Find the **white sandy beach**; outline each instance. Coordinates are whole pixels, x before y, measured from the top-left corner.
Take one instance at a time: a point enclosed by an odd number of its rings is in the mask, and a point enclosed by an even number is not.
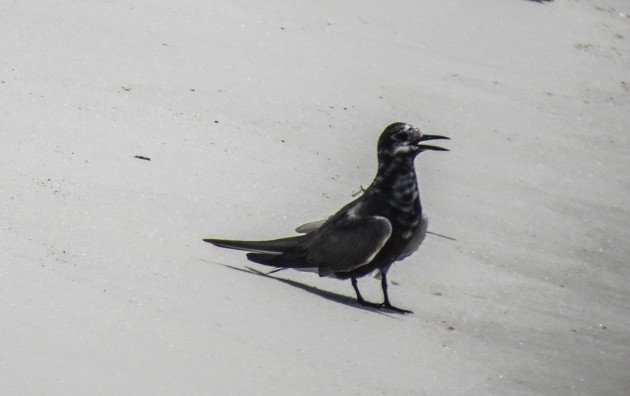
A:
[[[0,203],[0,387],[2,395],[208,395],[213,394],[324,395],[629,395],[630,382],[630,2],[622,0],[558,0],[542,3],[524,0],[249,2],[243,1],[53,0],[0,3]],[[350,283],[285,270],[267,278],[248,271],[269,269],[247,261],[242,252],[226,251],[202,242],[206,237],[250,239],[290,236],[297,225],[327,217],[353,198],[351,194],[370,183],[376,171],[376,141],[383,128],[396,120],[411,123],[426,132],[451,136],[448,153],[426,152],[416,160],[423,202],[432,230],[457,240],[429,236],[418,252],[390,270],[392,303],[415,311],[410,316],[358,307]],[[381,301],[380,281],[368,276],[358,282],[369,301]]]

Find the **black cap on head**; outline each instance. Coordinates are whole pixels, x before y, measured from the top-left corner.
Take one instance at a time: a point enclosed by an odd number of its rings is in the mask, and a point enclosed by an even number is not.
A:
[[[429,140],[446,139],[450,138],[439,135],[430,135],[424,134],[417,128],[409,124],[397,122],[390,125],[384,130],[379,139],[378,146],[379,155],[395,156],[402,155],[410,155],[414,156],[425,150],[448,151],[448,149],[430,145],[420,144],[421,142]]]

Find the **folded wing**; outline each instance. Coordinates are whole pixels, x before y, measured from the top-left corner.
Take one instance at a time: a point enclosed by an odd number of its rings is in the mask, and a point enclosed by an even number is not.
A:
[[[319,269],[320,276],[324,276],[338,272],[349,272],[370,262],[378,253],[385,244],[391,235],[392,231],[391,223],[385,218],[380,216],[363,217],[359,218],[346,215],[326,223],[315,231],[309,239],[306,251],[306,261]]]

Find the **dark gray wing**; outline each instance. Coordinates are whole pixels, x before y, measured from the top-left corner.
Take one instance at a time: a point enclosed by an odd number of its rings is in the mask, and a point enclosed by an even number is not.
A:
[[[319,221],[309,222],[298,227],[295,231],[299,233],[308,233],[316,230],[320,228],[327,220],[321,220]]]
[[[310,235],[306,255],[306,261],[314,266],[318,267],[320,276],[324,276],[337,272],[349,272],[371,261],[381,249],[391,235],[392,231],[391,223],[385,218],[380,216],[360,217],[347,214],[327,222]]]

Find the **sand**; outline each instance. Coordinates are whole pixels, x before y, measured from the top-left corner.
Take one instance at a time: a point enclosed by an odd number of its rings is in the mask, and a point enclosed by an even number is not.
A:
[[[627,395],[630,388],[630,154],[630,3],[622,0],[559,0],[541,3],[523,0],[330,1],[296,2],[88,0],[74,1],[6,2],[0,6],[0,138],[0,202],[0,387],[6,395],[407,394],[432,395]],[[450,153],[426,152],[416,160],[424,207],[430,219],[430,230],[456,239],[429,237],[417,253],[391,269],[392,303],[416,312],[406,316],[357,307],[350,283],[285,270],[269,278],[250,271],[266,269],[246,261],[242,253],[214,248],[201,238],[269,238],[290,235],[297,225],[326,217],[352,199],[351,194],[370,183],[376,170],[375,141],[386,124],[406,121],[428,132],[451,136]],[[378,279],[364,277],[359,284],[369,300],[381,300]]]

